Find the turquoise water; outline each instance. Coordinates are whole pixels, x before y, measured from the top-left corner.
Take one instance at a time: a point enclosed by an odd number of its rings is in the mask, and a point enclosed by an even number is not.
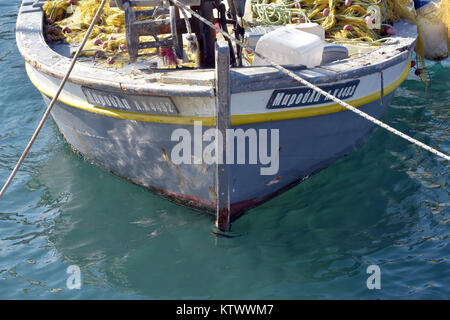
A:
[[[250,212],[235,223],[232,228],[241,237],[230,239],[216,239],[210,234],[212,223],[210,216],[179,207],[97,168],[82,159],[63,141],[54,122],[49,120],[7,194],[0,201],[0,299],[122,299],[177,298],[274,299],[289,298],[334,299],[392,299],[450,299],[449,244],[450,226],[449,171],[448,164],[380,129],[362,148],[283,195]],[[24,148],[45,109],[42,98],[26,77],[23,61],[15,46],[14,27],[20,0],[0,1],[0,183],[4,182]],[[385,120],[389,124],[445,152],[450,153],[449,125],[450,115],[450,59],[431,67],[433,82],[428,91],[412,74],[398,91]],[[381,268],[381,290],[368,290],[366,268],[374,263]],[[81,289],[70,290],[66,287],[67,267],[74,264],[81,268]]]

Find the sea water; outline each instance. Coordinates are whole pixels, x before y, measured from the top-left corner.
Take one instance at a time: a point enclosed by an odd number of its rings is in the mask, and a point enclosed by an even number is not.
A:
[[[233,232],[241,235],[235,238],[215,238],[211,234],[213,220],[210,216],[177,206],[90,164],[73,152],[60,135],[54,121],[49,119],[13,183],[0,201],[0,299],[161,299],[165,298],[214,299],[337,299],[450,299],[450,227],[449,168],[447,163],[381,129],[360,149],[286,193],[250,212],[233,224]],[[41,96],[28,80],[22,59],[16,48],[14,29],[20,0],[0,1],[0,183],[5,181],[31,136],[45,109]],[[412,73],[397,91],[392,104],[383,120],[392,126],[446,153],[450,153],[449,123],[450,117],[450,60],[429,66],[433,84],[427,89]],[[369,266],[379,266],[380,289],[368,289],[367,280],[371,275]]]

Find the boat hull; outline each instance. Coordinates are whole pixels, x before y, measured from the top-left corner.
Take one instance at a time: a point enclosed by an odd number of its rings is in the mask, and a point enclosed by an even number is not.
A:
[[[118,69],[102,67],[90,58],[79,58],[52,111],[52,115],[63,136],[75,150],[94,163],[132,182],[149,189],[170,200],[194,209],[215,212],[216,194],[216,164],[206,161],[202,151],[210,142],[193,140],[194,153],[187,156],[194,164],[176,162],[172,153],[180,141],[172,139],[174,132],[181,130],[190,137],[195,136],[201,121],[200,136],[216,126],[216,77],[214,69],[149,70],[145,61]],[[250,134],[248,140],[243,139],[245,153],[240,164],[233,158],[228,164],[231,210],[231,219],[289,189],[314,173],[324,169],[362,144],[370,135],[374,128],[372,123],[315,93],[274,68],[268,67],[230,68],[231,128]],[[417,38],[416,27],[405,21],[395,24],[396,35],[381,46],[359,53],[351,58],[332,62],[309,69],[298,66],[288,66],[294,73],[376,118],[382,117],[394,94],[409,72],[411,55]],[[47,105],[54,96],[71,63],[71,55],[66,44],[45,41],[44,13],[40,8],[42,2],[24,0],[19,12],[16,28],[17,46],[26,63],[26,69],[31,81],[42,94]],[[267,166],[258,151],[258,161],[253,161],[248,151],[257,144],[261,150],[261,132],[270,134],[267,143],[278,142],[270,155],[276,170],[263,174]],[[256,132],[259,140],[252,141],[251,132]],[[200,154],[195,152],[195,146],[199,146]],[[231,149],[237,154],[238,145]]]
[[[113,118],[79,109],[61,102],[57,102],[52,112],[53,118],[68,143],[86,158],[103,168],[134,183],[149,189],[161,196],[184,206],[213,213],[215,209],[215,164],[175,164],[171,161],[172,151],[178,142],[171,139],[172,133],[178,129],[184,129],[194,136],[194,126],[186,125],[138,121]],[[233,126],[233,129],[252,130],[279,130],[279,146],[278,150],[279,170],[273,175],[261,175],[261,168],[268,166],[257,164],[248,164],[250,156],[246,153],[246,164],[229,164],[230,184],[230,196],[232,219],[236,218],[244,212],[270,199],[294,186],[314,173],[326,168],[338,159],[350,153],[364,142],[370,135],[374,127],[370,122],[349,111],[344,111],[317,116]],[[381,118],[395,93],[391,92],[381,100],[377,100],[360,107],[361,110],[377,118]],[[48,105],[50,98],[43,94],[44,100]],[[209,127],[202,127],[203,134]]]

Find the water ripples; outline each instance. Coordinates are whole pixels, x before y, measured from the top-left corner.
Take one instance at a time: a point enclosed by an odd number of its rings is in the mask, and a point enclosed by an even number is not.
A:
[[[447,163],[379,129],[362,148],[284,194],[245,215],[233,225],[233,231],[242,235],[232,239],[217,239],[210,235],[213,218],[175,205],[93,166],[74,153],[61,137],[55,124],[49,120],[7,195],[0,202],[0,297],[20,299],[53,298],[115,299],[126,298],[224,298],[245,299],[310,298],[403,299],[412,298],[449,299],[449,268],[450,206]],[[4,14],[0,16],[0,72],[2,79],[0,94],[0,181],[4,181],[24,148],[43,112],[42,98],[27,79],[23,62],[14,44],[14,26],[19,0],[0,4]],[[450,60],[429,67],[434,79],[428,90],[413,75],[400,87],[385,119],[389,124],[449,154],[450,86]],[[382,271],[382,291],[366,289],[366,267],[372,264],[378,264]],[[81,290],[68,290],[66,268],[73,263],[81,268],[83,285]]]

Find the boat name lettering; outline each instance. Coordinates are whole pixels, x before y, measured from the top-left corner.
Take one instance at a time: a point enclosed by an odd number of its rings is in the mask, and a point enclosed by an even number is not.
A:
[[[82,87],[82,90],[85,95],[88,102],[97,106],[105,107],[120,110],[135,112],[158,114],[177,114],[179,113],[175,105],[169,97],[128,95],[115,93],[84,87]]]
[[[296,107],[302,107],[330,102],[331,100],[317,92],[307,87],[301,87],[299,88],[294,88],[274,90],[270,99],[267,105],[267,109],[274,109]],[[342,100],[348,99],[354,95],[361,80],[356,79],[348,82],[329,85],[319,86],[321,89],[334,96]]]

